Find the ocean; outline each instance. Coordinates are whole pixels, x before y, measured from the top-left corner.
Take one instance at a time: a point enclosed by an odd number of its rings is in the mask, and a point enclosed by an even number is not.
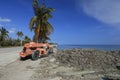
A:
[[[58,45],[58,49],[63,50],[61,49],[66,49],[77,48],[90,49],[104,50],[109,50],[107,51],[114,50],[120,50],[120,45]]]

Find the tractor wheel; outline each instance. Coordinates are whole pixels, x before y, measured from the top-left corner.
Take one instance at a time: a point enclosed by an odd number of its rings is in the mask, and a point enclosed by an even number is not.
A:
[[[46,52],[46,56],[45,54],[46,58],[49,54],[49,48]]]
[[[41,56],[42,57],[48,57],[49,53],[49,49],[47,49],[46,52],[47,53]]]
[[[53,48],[50,48],[49,51],[51,53],[53,53]]]
[[[32,55],[32,60],[37,60],[39,57],[39,51],[34,51]]]
[[[26,59],[24,57],[20,57],[20,60],[23,61]]]

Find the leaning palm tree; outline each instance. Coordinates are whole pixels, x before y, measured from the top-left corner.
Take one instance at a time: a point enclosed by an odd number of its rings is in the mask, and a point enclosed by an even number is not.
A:
[[[34,30],[34,34],[33,41],[38,42],[43,42],[49,39],[50,39],[49,36],[53,31],[53,27],[52,26],[48,21],[49,18],[52,18],[51,12],[55,11],[54,10],[53,8],[46,7],[45,4],[43,4],[40,6],[39,7],[38,0],[33,0],[33,7],[35,14],[34,18],[33,16],[30,22],[30,30]]]
[[[19,31],[16,33],[18,37],[18,41],[19,40],[21,41],[21,45],[22,47],[22,38],[21,40],[19,39],[23,37],[23,33],[20,31]]]

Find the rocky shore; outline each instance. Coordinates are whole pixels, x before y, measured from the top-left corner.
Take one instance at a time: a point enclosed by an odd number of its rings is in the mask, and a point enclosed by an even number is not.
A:
[[[57,60],[59,61],[61,65],[65,65],[70,67],[74,67],[78,68],[82,70],[88,70],[86,69],[92,70],[96,70],[105,68],[109,69],[110,68],[116,68],[116,66],[120,66],[120,51],[104,51],[89,49],[72,49],[68,50],[62,50],[57,52],[59,53],[57,53],[58,55],[56,55]]]
[[[40,80],[38,79],[45,80],[120,80],[120,51],[106,51],[90,49],[78,49],[77,48],[73,49],[59,50],[57,51],[45,58],[43,58],[40,60],[40,64],[38,68],[36,69],[36,73],[33,75],[31,79],[34,80]]]

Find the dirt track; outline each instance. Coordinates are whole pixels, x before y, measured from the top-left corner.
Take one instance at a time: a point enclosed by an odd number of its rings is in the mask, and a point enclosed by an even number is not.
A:
[[[34,69],[38,66],[39,62],[39,60],[35,61],[33,61],[30,59],[29,59],[25,61],[20,61],[19,58],[19,53],[22,49],[22,47],[17,47],[13,48],[0,48],[0,80],[29,80],[30,78],[34,73]]]
[[[0,68],[1,68],[11,63],[12,62],[16,61],[19,57],[18,54],[19,56],[18,52],[19,53],[22,48],[23,47],[17,47],[13,48],[0,48]]]

